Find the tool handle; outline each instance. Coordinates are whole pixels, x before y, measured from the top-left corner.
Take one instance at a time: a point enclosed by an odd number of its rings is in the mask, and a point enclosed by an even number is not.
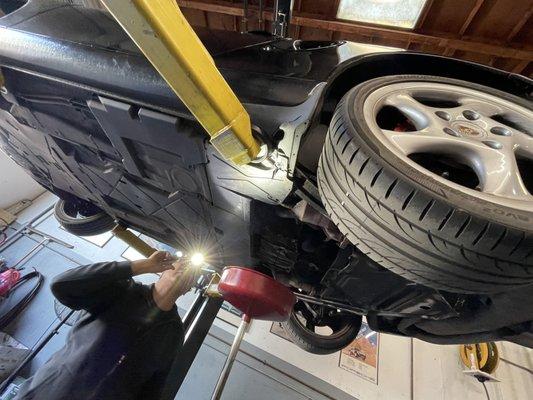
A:
[[[212,395],[211,400],[218,400],[220,399],[233,365],[235,359],[247,328],[251,320],[248,315],[244,314],[238,329],[229,353]]]

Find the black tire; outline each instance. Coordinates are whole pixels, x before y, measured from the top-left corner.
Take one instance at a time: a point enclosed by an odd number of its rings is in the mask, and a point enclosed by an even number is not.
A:
[[[307,329],[299,320],[293,311],[288,320],[282,323],[283,328],[294,344],[308,352],[321,355],[330,354],[340,351],[351,343],[356,338],[362,323],[362,317],[356,316],[345,316],[342,322],[342,327],[336,332],[328,336],[319,335]]]
[[[375,139],[362,114],[363,104],[368,95],[382,86],[403,81],[426,81],[441,82],[468,87],[501,97],[532,110],[532,104],[514,96],[486,87],[452,79],[412,75],[377,78],[359,85],[346,94],[340,102],[332,119],[318,168],[318,185],[325,208],[342,233],[363,252],[379,264],[408,279],[434,288],[463,293],[485,293],[498,292],[533,283],[533,216],[529,212],[502,207],[456,190],[414,169]]]
[[[82,236],[91,236],[100,234],[112,230],[116,224],[112,217],[103,211],[99,211],[89,216],[83,216],[78,215],[78,211],[74,205],[63,200],[59,200],[56,204],[54,210],[54,215],[63,228],[67,231],[75,235]]]

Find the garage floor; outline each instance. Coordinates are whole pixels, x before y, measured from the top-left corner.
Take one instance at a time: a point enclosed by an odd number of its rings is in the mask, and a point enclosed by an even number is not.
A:
[[[138,257],[137,253],[119,240],[104,235],[88,240],[73,236],[60,229],[50,211],[49,216],[44,218],[35,227],[74,246],[72,250],[51,242],[24,263],[25,273],[34,268],[43,274],[45,281],[38,294],[27,308],[5,331],[29,348],[34,347],[51,329],[59,321],[54,310],[54,298],[49,288],[49,283],[54,276],[70,268],[92,262],[103,260],[134,258]],[[231,399],[309,399],[355,399],[336,388],[248,343],[244,343],[225,390],[224,398]],[[193,366],[176,399],[209,399],[229,349],[232,339],[232,334],[217,326],[213,326]],[[70,326],[63,326],[58,333],[38,355],[24,372],[24,376],[28,376],[47,361],[50,356],[62,346]],[[33,235],[29,237],[22,237],[0,254],[8,265],[13,265],[41,240],[39,236]],[[48,205],[56,200],[48,194],[18,218],[23,221],[31,218]],[[181,314],[185,311],[193,296],[187,296],[178,304]],[[9,301],[2,303],[1,307],[7,309],[18,299],[14,295]],[[149,276],[142,276],[142,280],[148,283],[153,279]],[[15,231],[11,228],[8,235]]]

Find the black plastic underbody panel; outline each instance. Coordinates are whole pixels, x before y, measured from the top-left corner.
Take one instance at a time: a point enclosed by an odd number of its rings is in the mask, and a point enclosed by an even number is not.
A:
[[[53,85],[57,96],[62,89],[65,97],[36,95],[38,88],[36,84],[32,97],[26,97],[17,104],[10,104],[11,112],[0,110],[0,133],[3,149],[28,170],[40,183],[57,193],[70,193],[96,204],[114,216],[163,241],[181,247],[191,243],[192,238],[217,243],[223,230],[218,234],[212,218],[212,201],[206,171],[205,135],[190,121],[104,98],[93,98],[91,93],[63,85]],[[245,232],[246,219],[235,217]],[[40,82],[47,88],[48,82]]]
[[[162,241],[188,251],[198,248],[208,249],[213,262],[254,265],[250,250],[249,216],[250,202],[254,200],[274,204],[282,202],[292,189],[293,184],[289,177],[293,170],[300,138],[316,106],[320,91],[297,107],[246,105],[258,115],[255,121],[263,127],[265,135],[283,131],[283,138],[277,143],[276,164],[267,168],[263,165],[236,166],[223,159],[209,143],[203,129],[194,121],[99,95],[87,89],[4,68],[7,92],[2,99],[0,114],[0,146],[45,187],[63,197],[73,195],[93,203],[123,222]]]

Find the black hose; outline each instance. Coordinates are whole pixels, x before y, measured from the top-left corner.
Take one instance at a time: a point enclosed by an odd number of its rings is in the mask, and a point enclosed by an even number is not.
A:
[[[14,306],[6,313],[0,316],[0,330],[2,330],[8,325],[17,317],[19,313],[23,311],[35,296],[40,288],[44,280],[42,274],[35,270],[21,277],[19,281],[11,288],[8,294],[10,294],[19,287],[25,282],[33,278],[37,278],[37,282],[31,290]]]

